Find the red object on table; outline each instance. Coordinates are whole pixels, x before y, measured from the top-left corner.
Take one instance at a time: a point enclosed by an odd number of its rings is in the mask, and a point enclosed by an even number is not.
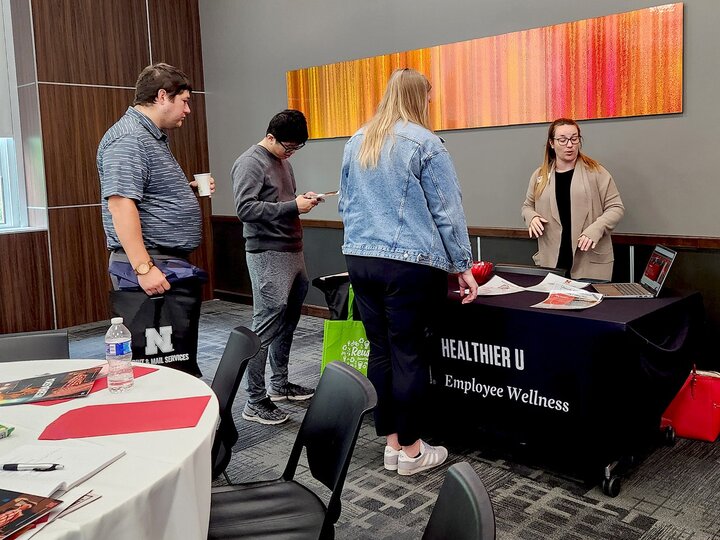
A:
[[[86,406],[64,413],[47,426],[38,438],[40,440],[57,440],[165,430],[194,427],[200,419],[211,396],[197,396],[185,398],[140,402],[108,404]]]
[[[158,371],[158,368],[137,366],[133,366],[133,375],[135,379],[156,371]],[[90,394],[107,388],[107,377],[103,377],[95,380],[92,388]],[[62,399],[50,400],[33,403],[33,404],[42,406],[53,405],[70,401],[72,398]]]
[[[494,267],[493,263],[484,261],[477,261],[472,264],[471,271],[478,285],[481,285],[488,281],[492,273]]]

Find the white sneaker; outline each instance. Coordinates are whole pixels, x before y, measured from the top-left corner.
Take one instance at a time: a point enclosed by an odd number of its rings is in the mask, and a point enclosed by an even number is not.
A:
[[[396,450],[390,446],[386,446],[384,453],[384,468],[389,471],[394,471],[398,470],[398,460],[401,450]]]
[[[399,453],[398,460],[398,474],[403,475],[412,475],[438,466],[445,462],[448,456],[448,452],[446,448],[442,446],[434,446],[428,445],[421,440],[420,443],[420,454],[415,458],[410,458],[402,449]]]

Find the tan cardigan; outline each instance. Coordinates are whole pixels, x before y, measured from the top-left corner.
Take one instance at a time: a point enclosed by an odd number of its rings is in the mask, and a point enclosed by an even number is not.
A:
[[[591,170],[578,158],[573,175],[570,192],[572,229],[571,234],[572,247],[574,255],[571,278],[611,279],[614,257],[610,233],[624,215],[624,207],[614,181],[609,172],[601,166],[596,170]],[[555,169],[551,169],[548,183],[536,202],[534,195],[535,185],[539,181],[540,167],[531,176],[525,201],[522,207],[522,215],[528,227],[534,217],[539,216],[549,220],[544,225],[544,234],[538,238],[538,252],[532,257],[538,266],[555,267],[557,263],[562,229],[555,193]],[[596,247],[584,252],[577,248],[578,239],[582,234],[596,242]]]

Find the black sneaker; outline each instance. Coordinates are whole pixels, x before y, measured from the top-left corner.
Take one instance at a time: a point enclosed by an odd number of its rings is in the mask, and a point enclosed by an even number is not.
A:
[[[256,403],[247,402],[242,413],[242,417],[246,420],[256,422],[267,425],[273,425],[280,424],[288,420],[289,415],[280,409],[267,397]]]
[[[272,401],[281,401],[285,400],[296,401],[302,401],[307,400],[313,397],[316,390],[292,383],[288,382],[280,389],[269,388],[268,395]]]

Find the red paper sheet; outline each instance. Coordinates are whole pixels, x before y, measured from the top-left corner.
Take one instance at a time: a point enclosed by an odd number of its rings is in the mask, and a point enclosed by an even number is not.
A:
[[[133,366],[133,375],[135,379],[159,370],[157,368],[137,366]],[[95,380],[92,388],[90,394],[107,388],[107,377],[103,377]],[[50,400],[32,403],[41,406],[53,405],[70,401],[70,399],[59,399],[55,400]]]
[[[192,427],[196,426],[211,396],[192,397],[165,400],[85,406],[65,413],[49,424],[38,438],[40,440],[56,440],[166,430]]]

